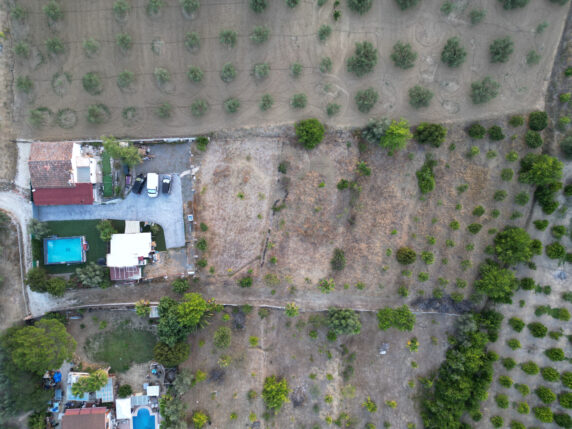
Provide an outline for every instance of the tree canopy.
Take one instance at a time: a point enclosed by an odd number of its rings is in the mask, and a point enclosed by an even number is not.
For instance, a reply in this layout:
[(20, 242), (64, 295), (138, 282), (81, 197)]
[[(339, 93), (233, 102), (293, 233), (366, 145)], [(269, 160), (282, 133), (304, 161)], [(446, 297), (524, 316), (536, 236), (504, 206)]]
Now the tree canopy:
[(385, 133), (380, 139), (380, 146), (388, 149), (389, 153), (391, 154), (395, 151), (406, 147), (408, 142), (413, 136), (409, 129), (409, 122), (402, 118), (399, 121), (393, 120), (392, 121)]
[(377, 63), (378, 57), (377, 49), (369, 42), (365, 41), (361, 43), (356, 43), (354, 55), (347, 59), (347, 67), (349, 72), (353, 72), (358, 78), (372, 71)]
[(182, 302), (181, 302), (176, 306), (177, 319), (183, 327), (191, 329), (197, 328), (209, 310), (209, 306), (206, 300), (198, 293), (188, 293), (184, 295)]
[(92, 373), (88, 376), (84, 376), (79, 378), (71, 387), (72, 393), (76, 396), (81, 396), (87, 392), (95, 392), (100, 389), (107, 384), (108, 380), (108, 375), (106, 371), (102, 369), (98, 369)]
[(512, 270), (501, 268), (498, 264), (493, 261), (488, 260), (479, 267), (479, 277), (475, 284), (476, 289), (489, 297), (492, 301), (502, 303), (510, 303), (513, 292), (518, 288), (518, 282)]
[(344, 309), (330, 308), (328, 312), (328, 328), (337, 335), (350, 335), (359, 334), (361, 330), (361, 322), (358, 313), (350, 309)]
[(494, 247), (496, 256), (503, 264), (510, 265), (514, 265), (523, 262), (528, 262), (534, 254), (533, 249), (533, 241), (526, 230), (518, 227), (510, 226), (506, 226), (504, 230), (498, 233), (494, 240)]
[(142, 162), (142, 158), (139, 153), (138, 148), (131, 144), (123, 145), (115, 138), (111, 136), (107, 137), (103, 136), (102, 138), (105, 151), (108, 152), (111, 157), (115, 159), (121, 160), (130, 167), (134, 167)]
[(407, 305), (402, 305), (404, 306), (394, 309), (387, 307), (380, 309), (377, 314), (378, 321), (378, 325), (381, 330), (385, 330), (391, 327), (393, 327), (401, 331), (412, 331), (417, 317), (412, 313)]
[(520, 160), (519, 182), (534, 185), (546, 185), (558, 181), (562, 176), (563, 163), (556, 158), (548, 155), (530, 153)]
[(15, 366), (23, 370), (42, 375), (48, 370), (60, 368), (65, 360), (71, 361), (77, 344), (75, 340), (68, 334), (64, 325), (59, 321), (52, 319), (43, 319), (30, 326), (10, 328), (2, 338), (2, 345), (6, 350)]
[(288, 401), (289, 388), (286, 378), (278, 378), (275, 376), (270, 376), (265, 379), (262, 394), (264, 402), (267, 408), (277, 411), (279, 411), (283, 404)]
[(297, 123), (295, 127), (296, 134), (299, 141), (306, 149), (312, 149), (318, 145), (323, 139), (325, 131), (324, 125), (320, 123), (319, 119), (312, 118), (310, 119), (302, 120)]

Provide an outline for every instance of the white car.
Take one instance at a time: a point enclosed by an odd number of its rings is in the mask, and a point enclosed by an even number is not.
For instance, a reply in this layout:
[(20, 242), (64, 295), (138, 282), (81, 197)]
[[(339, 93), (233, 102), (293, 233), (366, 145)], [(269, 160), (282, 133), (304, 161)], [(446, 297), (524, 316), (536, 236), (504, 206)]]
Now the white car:
[(154, 198), (158, 196), (159, 194), (159, 177), (157, 173), (148, 173), (147, 178), (147, 193), (150, 198)]

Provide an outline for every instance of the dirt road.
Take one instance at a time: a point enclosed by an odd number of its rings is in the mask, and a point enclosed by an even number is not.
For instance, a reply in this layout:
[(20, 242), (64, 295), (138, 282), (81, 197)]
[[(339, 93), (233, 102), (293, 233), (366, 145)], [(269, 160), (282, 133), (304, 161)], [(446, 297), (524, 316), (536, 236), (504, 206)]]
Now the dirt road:
[[(234, 284), (225, 286), (220, 284), (201, 284), (197, 286), (193, 286), (189, 292), (199, 292), (206, 298), (215, 298), (217, 303), (225, 305), (240, 305), (247, 304), (260, 307), (284, 308), (287, 303), (295, 302), (302, 311), (316, 311), (327, 310), (330, 306), (346, 308), (349, 304), (346, 296), (338, 295), (334, 292), (330, 294), (323, 294), (318, 291), (291, 294), (271, 295), (268, 289), (243, 289)], [(117, 286), (107, 289), (76, 290), (68, 292), (63, 298), (50, 298), (44, 294), (42, 300), (43, 304), (32, 309), (33, 315), (38, 316), (44, 312), (77, 306), (86, 305), (133, 303), (142, 297), (154, 303), (164, 296), (177, 297), (173, 292), (169, 283), (149, 283), (132, 286)], [(366, 296), (355, 296), (352, 300), (351, 307), (356, 310), (367, 311), (375, 311), (384, 306), (395, 306), (403, 304), (403, 298), (383, 299)]]

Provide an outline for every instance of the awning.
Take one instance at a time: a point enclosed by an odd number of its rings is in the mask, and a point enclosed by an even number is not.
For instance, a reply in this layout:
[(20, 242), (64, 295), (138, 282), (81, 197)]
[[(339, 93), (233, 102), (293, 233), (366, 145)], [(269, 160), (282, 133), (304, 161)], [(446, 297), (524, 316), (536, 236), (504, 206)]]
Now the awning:
[(118, 399), (115, 401), (116, 409), (116, 418), (117, 420), (126, 419), (131, 419), (132, 416), (131, 411), (131, 398), (121, 398), (123, 399)]

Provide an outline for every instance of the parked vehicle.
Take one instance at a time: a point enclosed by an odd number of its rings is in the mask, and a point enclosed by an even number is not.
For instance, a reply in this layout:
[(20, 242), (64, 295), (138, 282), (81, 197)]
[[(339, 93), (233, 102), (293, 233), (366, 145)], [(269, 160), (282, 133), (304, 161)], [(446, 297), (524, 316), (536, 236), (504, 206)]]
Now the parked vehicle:
[(147, 176), (147, 192), (149, 197), (154, 198), (158, 196), (159, 192), (159, 177), (157, 173), (149, 173)]
[(138, 174), (136, 178), (133, 185), (132, 191), (136, 194), (141, 194), (141, 193), (146, 182), (147, 178), (144, 174)]
[(163, 175), (162, 182), (161, 192), (164, 194), (170, 194), (171, 191), (172, 177), (171, 175)]

